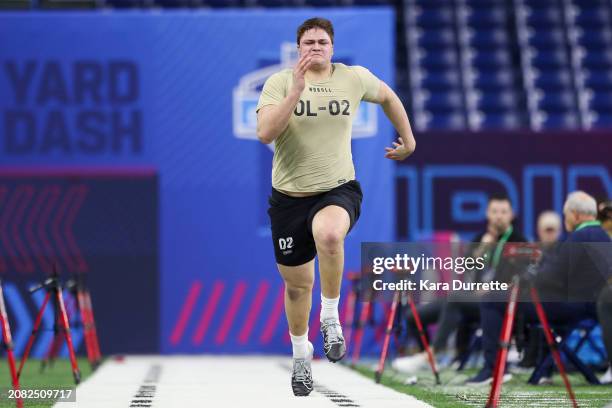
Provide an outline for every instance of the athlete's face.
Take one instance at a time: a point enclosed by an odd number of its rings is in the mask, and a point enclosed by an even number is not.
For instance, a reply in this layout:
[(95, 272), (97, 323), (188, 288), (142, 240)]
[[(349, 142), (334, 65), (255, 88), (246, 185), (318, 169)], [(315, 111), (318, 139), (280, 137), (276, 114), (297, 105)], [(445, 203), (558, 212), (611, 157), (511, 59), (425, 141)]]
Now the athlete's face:
[(331, 63), (331, 59), (333, 54), (333, 45), (331, 40), (326, 31), (319, 28), (313, 28), (303, 33), (298, 46), (299, 55), (301, 56), (307, 54), (313, 56), (312, 65), (322, 68)]

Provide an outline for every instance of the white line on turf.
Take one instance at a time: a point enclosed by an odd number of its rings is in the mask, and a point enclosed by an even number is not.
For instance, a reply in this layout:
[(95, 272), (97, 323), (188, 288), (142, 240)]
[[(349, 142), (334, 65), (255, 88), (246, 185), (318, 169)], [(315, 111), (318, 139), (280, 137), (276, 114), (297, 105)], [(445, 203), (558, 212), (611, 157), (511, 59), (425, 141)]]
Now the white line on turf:
[[(240, 406), (274, 408), (300, 407), (319, 408), (346, 406), (357, 406), (365, 408), (393, 408), (398, 407), (431, 408), (428, 404), (383, 386), (343, 366), (325, 361), (314, 361), (312, 367), (315, 389), (309, 397), (293, 397), (290, 384), (290, 359), (285, 357), (265, 356), (129, 356), (122, 360), (108, 360), (90, 377), (76, 389), (77, 408), (109, 408), (138, 407), (165, 408), (203, 406)], [(75, 407), (66, 403), (57, 403), (54, 407), (61, 408)]]

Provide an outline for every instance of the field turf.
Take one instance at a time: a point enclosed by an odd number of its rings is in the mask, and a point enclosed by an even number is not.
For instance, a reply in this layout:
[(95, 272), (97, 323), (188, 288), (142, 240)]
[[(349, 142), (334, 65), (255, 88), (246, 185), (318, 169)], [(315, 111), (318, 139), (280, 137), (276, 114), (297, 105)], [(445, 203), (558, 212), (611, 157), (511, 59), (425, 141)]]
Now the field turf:
[[(55, 361), (53, 365), (46, 368), (44, 372), (41, 372), (41, 361), (32, 359), (27, 361), (20, 379), (20, 383), (21, 389), (43, 389), (74, 388), (75, 386), (70, 363), (68, 359), (59, 359)], [(7, 400), (6, 395), (7, 387), (11, 386), (11, 379), (5, 355), (0, 362), (0, 389), (3, 394), (0, 400), (0, 408), (11, 407), (16, 407), (15, 400)], [(24, 401), (24, 408), (32, 408), (51, 407), (55, 401), (51, 400)], [(78, 358), (78, 365), (81, 372), (81, 381), (84, 381), (91, 373), (91, 369), (86, 358)]]
[[(430, 371), (421, 371), (416, 373), (418, 380), (414, 385), (403, 384), (410, 376), (398, 373), (389, 368), (384, 373), (381, 383), (400, 392), (409, 394), (438, 408), (484, 407), (490, 390), (490, 386), (470, 387), (463, 385), (464, 381), (476, 373), (477, 369), (467, 369), (461, 372), (448, 369), (440, 371), (441, 385), (435, 385), (434, 377)], [(513, 374), (513, 379), (503, 385), (500, 408), (509, 407), (518, 407), (559, 408), (572, 406), (561, 378), (558, 374), (553, 375), (553, 385), (532, 386), (526, 383), (530, 373), (525, 374)], [(569, 377), (580, 408), (600, 408), (612, 403), (612, 385), (596, 386), (588, 384), (580, 374), (570, 373)], [(374, 371), (371, 366), (360, 365), (355, 368), (359, 373), (374, 379)]]

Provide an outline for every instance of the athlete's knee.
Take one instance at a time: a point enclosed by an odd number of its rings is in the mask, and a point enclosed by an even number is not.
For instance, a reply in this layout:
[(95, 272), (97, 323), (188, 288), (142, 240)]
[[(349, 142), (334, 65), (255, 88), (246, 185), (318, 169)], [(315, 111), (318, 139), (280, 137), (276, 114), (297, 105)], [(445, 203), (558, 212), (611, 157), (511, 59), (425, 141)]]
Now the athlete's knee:
[(344, 238), (344, 233), (339, 230), (329, 229), (325, 229), (314, 235), (315, 240), (318, 250), (323, 252), (329, 255), (336, 255), (342, 252), (343, 248)]
[(286, 283), (286, 291), (288, 298), (292, 301), (296, 301), (305, 297), (313, 295), (312, 294), (313, 283), (303, 282), (304, 283), (294, 284)]

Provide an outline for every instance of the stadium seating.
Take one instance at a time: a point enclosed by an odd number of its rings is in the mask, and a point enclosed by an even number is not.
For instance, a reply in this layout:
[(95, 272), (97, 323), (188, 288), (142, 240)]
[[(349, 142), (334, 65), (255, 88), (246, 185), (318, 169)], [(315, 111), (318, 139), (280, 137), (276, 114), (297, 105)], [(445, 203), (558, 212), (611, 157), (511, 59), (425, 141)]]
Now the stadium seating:
[(152, 8), (245, 7), (249, 8), (312, 7), (393, 6), (403, 15), (398, 20), (398, 34), (405, 36), (397, 41), (398, 60), (396, 87), (417, 129), (457, 130), (506, 129), (595, 129), (612, 127), (612, 0), (301, 0), (5, 0), (2, 8)]
[[(446, 129), (463, 124), (470, 130), (531, 128), (535, 130), (608, 127), (612, 120), (612, 3), (607, 0), (550, 0), (545, 2), (536, 0), (464, 0), (442, 1), (406, 0), (404, 4), (409, 86), (401, 88), (410, 90), (411, 95), (402, 99), (414, 99), (411, 114), (421, 129)], [(445, 94), (448, 101), (444, 103), (440, 100)], [(456, 95), (463, 92), (463, 101)]]
[(568, 37), (574, 63), (577, 71), (576, 80), (576, 86), (585, 116), (585, 128), (607, 127), (612, 121), (612, 86), (610, 75), (612, 64), (612, 7), (609, 1), (580, 1), (572, 0), (567, 8), (568, 24)]
[(466, 118), (464, 108), (464, 99), (461, 82), (461, 75), (456, 69), (460, 62), (457, 47), (457, 41), (454, 29), (454, 14), (452, 6), (447, 2), (407, 1), (405, 5), (406, 38), (410, 96), (406, 99), (410, 100), (416, 127), (420, 129), (432, 128), (448, 130), (465, 128)]

